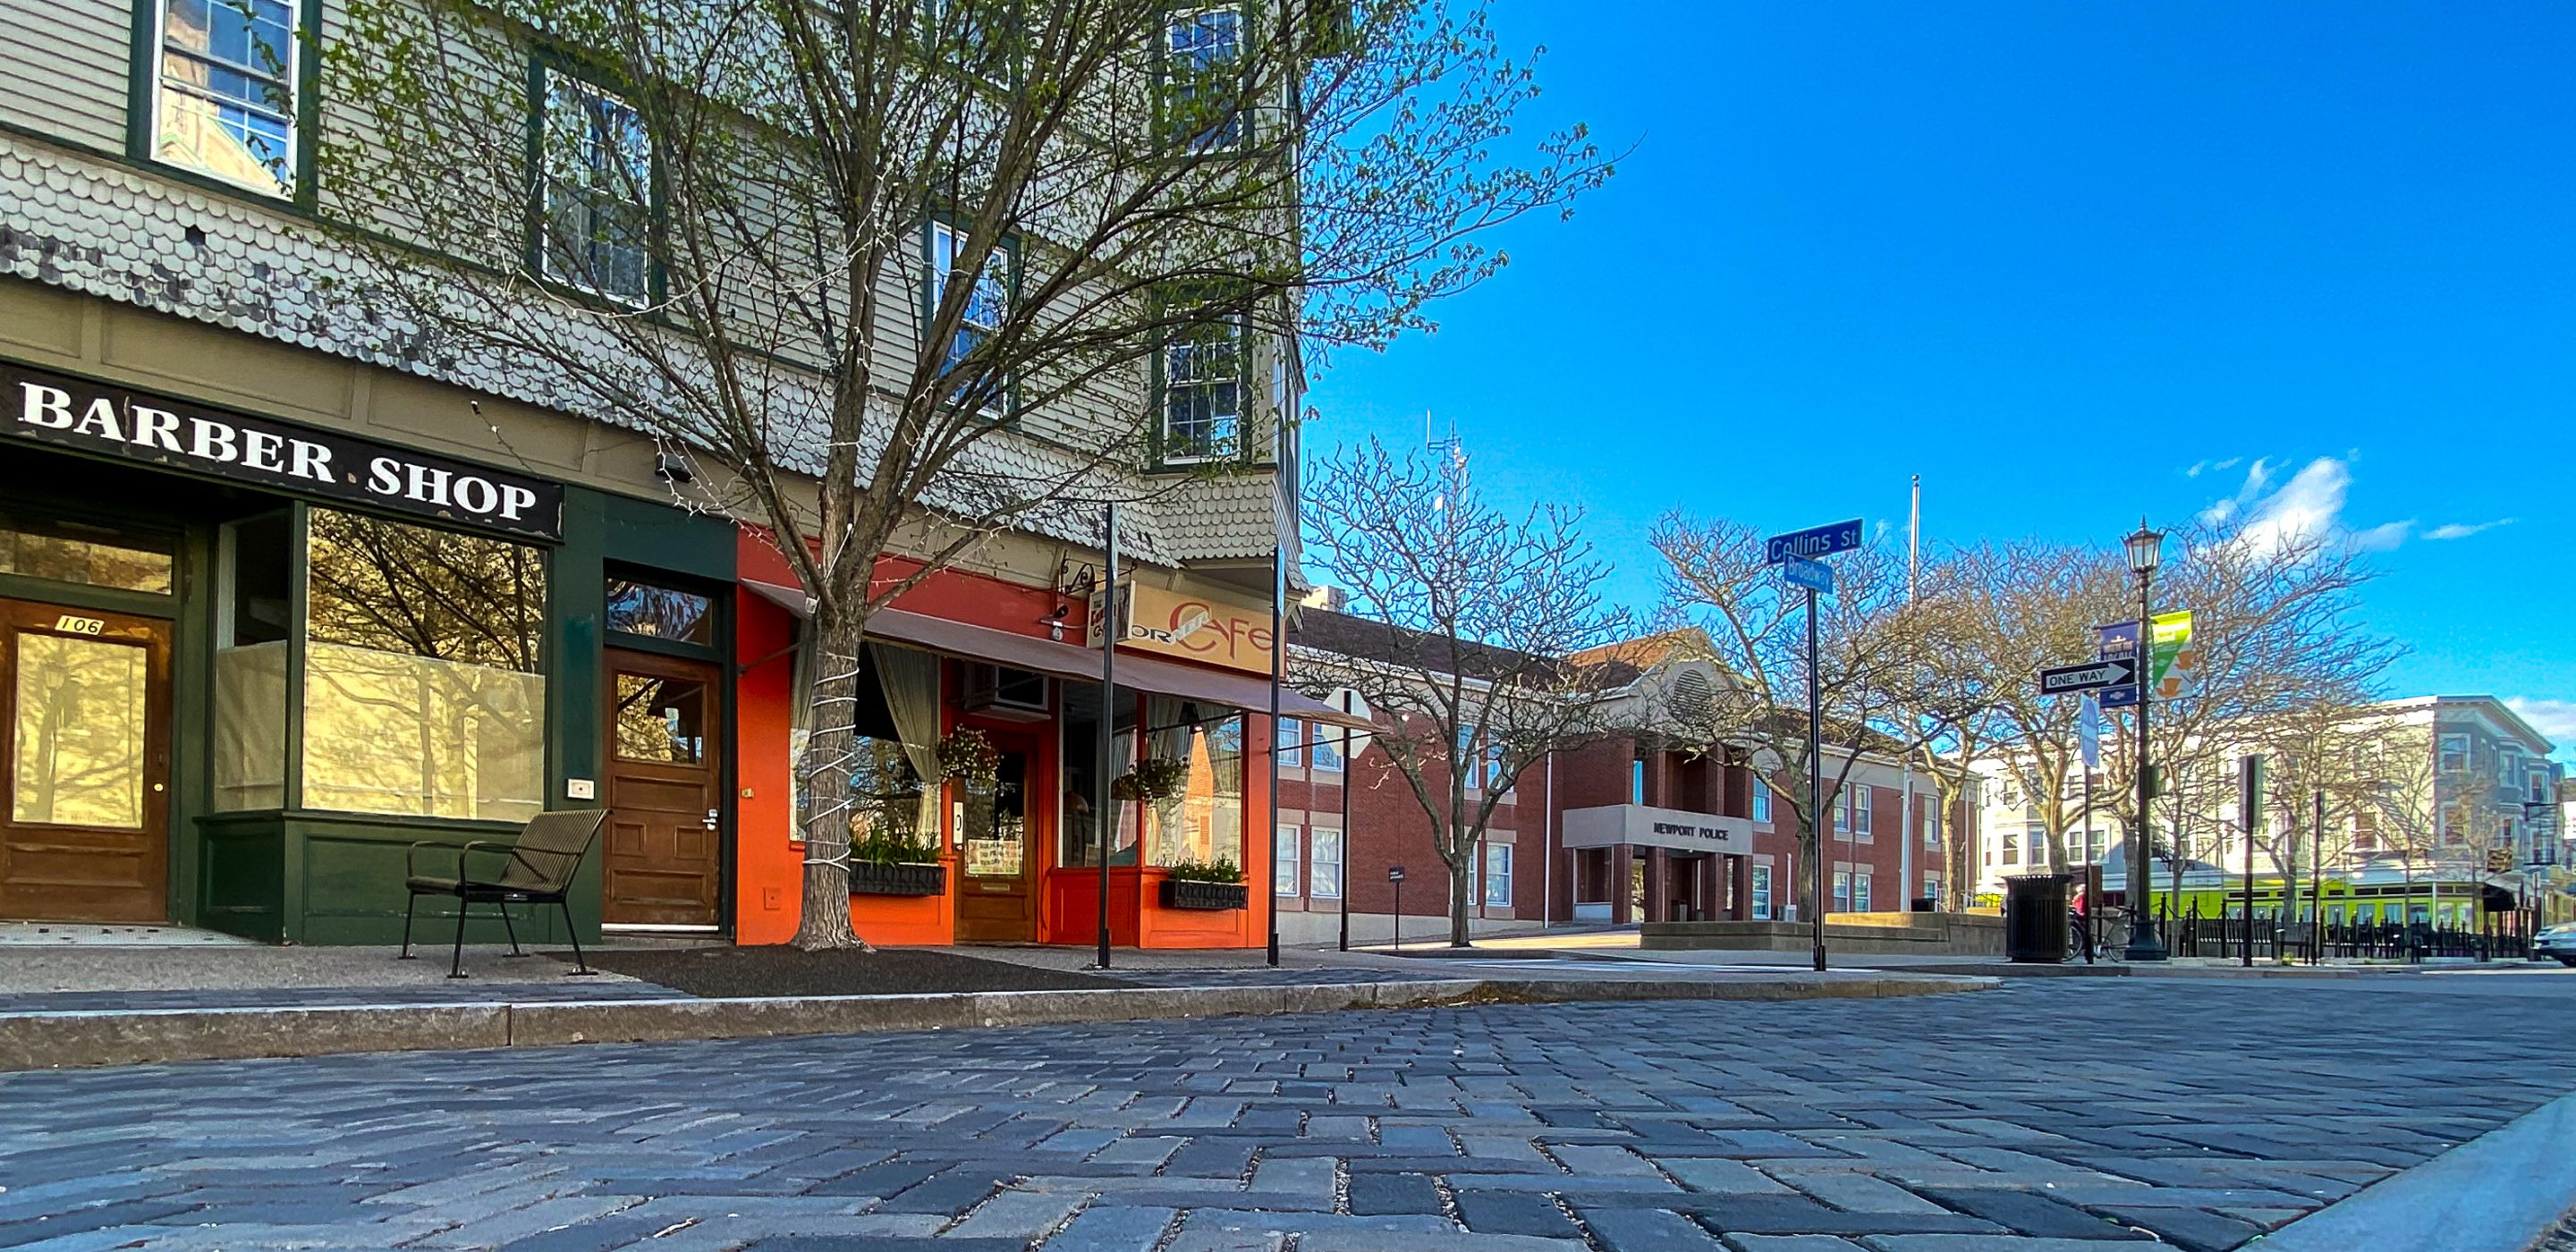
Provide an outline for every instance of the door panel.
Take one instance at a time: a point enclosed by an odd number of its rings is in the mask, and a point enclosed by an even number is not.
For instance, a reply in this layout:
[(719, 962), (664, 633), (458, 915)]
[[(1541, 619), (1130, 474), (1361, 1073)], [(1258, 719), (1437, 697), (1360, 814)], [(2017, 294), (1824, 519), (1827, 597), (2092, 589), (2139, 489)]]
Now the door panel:
[(723, 842), (718, 824), (722, 671), (712, 664), (614, 650), (609, 654), (610, 818), (603, 836), (603, 921), (610, 925), (713, 929), (722, 923)]
[(165, 621), (0, 599), (0, 768), (0, 917), (96, 921), (160, 921), (168, 919), (167, 809), (170, 627)]
[(961, 879), (956, 911), (956, 938), (962, 942), (1028, 942), (1035, 938), (1037, 861), (1042, 847), (1035, 824), (1047, 807), (1033, 802), (1032, 796), (1047, 794), (1043, 789), (1034, 790), (1035, 742), (1026, 735), (986, 730), (1000, 755), (998, 775), (991, 798), (966, 796), (966, 825), (960, 862)]

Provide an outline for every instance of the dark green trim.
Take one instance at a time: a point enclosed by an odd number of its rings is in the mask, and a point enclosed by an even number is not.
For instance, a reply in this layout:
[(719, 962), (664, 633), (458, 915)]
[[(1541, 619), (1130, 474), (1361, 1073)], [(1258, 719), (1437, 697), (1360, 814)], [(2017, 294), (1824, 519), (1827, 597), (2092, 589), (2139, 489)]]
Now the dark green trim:
[[(939, 297), (934, 288), (938, 276), (935, 244), (936, 226), (945, 226), (963, 239), (968, 229), (956, 212), (946, 208), (933, 208), (925, 213), (920, 229), (920, 256), (924, 267), (916, 340), (927, 345)], [(1006, 233), (998, 242), (998, 249), (1007, 257), (1006, 298), (1015, 309), (1021, 301), (1024, 267), (1020, 237)], [(1015, 426), (1020, 412), (1019, 379), (1016, 374), (1004, 377), (1000, 410), (980, 409), (974, 415), (1000, 425)], [(947, 344), (938, 345), (935, 367), (945, 373)]]
[[(1259, 459), (1251, 450), (1264, 444), (1264, 426), (1276, 426), (1276, 419), (1266, 424), (1256, 417), (1252, 322), (1248, 311), (1224, 311), (1216, 316), (1233, 319), (1237, 372), (1239, 414), (1234, 454), (1174, 459), (1168, 437), (1169, 404), (1166, 357), (1174, 339), (1205, 324), (1199, 321), (1174, 328), (1149, 355), (1148, 411), (1145, 416), (1148, 450), (1147, 474), (1246, 470), (1275, 466), (1275, 461)], [(1181, 302), (1210, 303), (1186, 291), (1156, 297), (1159, 312)]]
[(303, 796), (303, 768), (306, 752), (304, 722), (309, 611), (309, 504), (291, 502), (288, 530), (289, 592), (290, 603), (287, 636), (285, 736), (286, 756), (282, 794), (289, 807), (301, 807)]
[(526, 277), (556, 294), (605, 310), (657, 309), (666, 302), (668, 287), (660, 242), (667, 199), (659, 145), (640, 108), (635, 110), (639, 126), (644, 128), (648, 163), (647, 237), (644, 246), (647, 286), (642, 303), (631, 303), (603, 292), (551, 277), (546, 266), (546, 174), (545, 129), (549, 75), (558, 74), (584, 84), (634, 110), (617, 79), (575, 53), (551, 45), (534, 44), (529, 52), (527, 72), (525, 169), (527, 174), (525, 247)]

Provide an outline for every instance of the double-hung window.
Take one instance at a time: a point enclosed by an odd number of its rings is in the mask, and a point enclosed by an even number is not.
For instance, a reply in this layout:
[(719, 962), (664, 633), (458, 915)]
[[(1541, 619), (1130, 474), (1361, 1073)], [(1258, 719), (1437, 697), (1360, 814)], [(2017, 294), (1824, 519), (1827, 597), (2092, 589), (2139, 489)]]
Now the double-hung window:
[(1923, 809), (1923, 847), (1938, 849), (1941, 845), (1942, 829), (1942, 813), (1936, 805)]
[(1852, 895), (1852, 910), (1859, 912), (1872, 912), (1872, 874), (1866, 870), (1854, 873)]
[(1178, 329), (1161, 351), (1160, 453), (1165, 463), (1186, 463), (1230, 459), (1243, 450), (1248, 358), (1248, 325), (1241, 315), (1225, 315)]
[(2470, 745), (2469, 736), (2462, 734), (2444, 734), (2439, 737), (2439, 769), (2445, 772), (2459, 771), (2468, 768), (2470, 756)]
[(1494, 843), (1486, 845), (1484, 859), (1484, 888), (1483, 901), (1487, 906), (1506, 907), (1512, 904), (1513, 845)]
[(1753, 920), (1768, 920), (1772, 919), (1773, 897), (1773, 867), (1766, 864), (1756, 864), (1752, 870), (1751, 904)]
[(1313, 898), (1340, 899), (1344, 872), (1344, 849), (1342, 833), (1338, 828), (1319, 828), (1312, 829), (1308, 886), (1308, 894)]
[[(1016, 252), (1006, 245), (988, 248), (965, 296), (962, 311), (940, 366), (943, 374), (953, 371), (1000, 332), (1015, 285)], [(928, 299), (924, 314), (926, 324), (938, 315), (968, 258), (964, 255), (968, 241), (966, 233), (946, 221), (934, 220), (927, 224)], [(978, 413), (997, 417), (1009, 409), (1008, 379), (987, 373), (960, 384), (960, 396), (972, 396)]]
[(1866, 842), (1874, 841), (1872, 825), (1872, 789), (1863, 783), (1852, 787), (1850, 792), (1852, 813), (1851, 825), (1855, 841)]
[(1303, 725), (1298, 719), (1282, 717), (1276, 725), (1276, 748), (1279, 766), (1284, 769), (1297, 769), (1303, 766)]
[(1928, 873), (1923, 876), (1923, 884), (1922, 893), (1923, 897), (1937, 902), (1940, 898), (1941, 879), (1938, 875)]
[(1846, 786), (1837, 792), (1833, 802), (1833, 831), (1838, 836), (1848, 835), (1852, 828), (1852, 802), (1853, 788)]
[(1769, 823), (1772, 819), (1772, 794), (1768, 783), (1757, 775), (1751, 781), (1751, 820), (1757, 823)]
[(640, 116), (631, 105), (589, 83), (550, 70), (539, 105), (542, 121), (542, 208), (538, 254), (545, 278), (631, 305), (644, 304), (649, 295), (648, 247), (652, 197), (651, 148)]
[(1274, 836), (1274, 895), (1292, 897), (1299, 895), (1301, 878), (1300, 859), (1301, 828), (1295, 825), (1283, 823), (1276, 828)]
[(2004, 864), (2018, 864), (2020, 860), (2020, 847), (2017, 832), (2007, 828), (1999, 832), (2002, 846), (2002, 859)]
[(293, 6), (285, 0), (164, 0), (159, 4), (154, 68), (151, 152), (154, 159), (264, 193), (287, 197), (296, 190), (297, 98), (301, 55)]
[(1838, 870), (1833, 873), (1832, 906), (1833, 910), (1839, 912), (1851, 912), (1852, 872), (1845, 870)]
[(1230, 5), (1174, 8), (1165, 19), (1159, 105), (1163, 140), (1176, 149), (1200, 154), (1230, 151), (1242, 147), (1249, 137), (1249, 122), (1244, 105), (1244, 41), (1247, 33), (1243, 10)]

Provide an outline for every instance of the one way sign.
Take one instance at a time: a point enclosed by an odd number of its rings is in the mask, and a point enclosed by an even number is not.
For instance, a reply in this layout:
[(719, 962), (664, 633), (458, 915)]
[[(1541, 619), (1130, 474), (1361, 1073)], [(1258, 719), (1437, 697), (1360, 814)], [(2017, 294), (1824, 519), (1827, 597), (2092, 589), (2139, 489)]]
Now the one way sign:
[(2136, 680), (2136, 663), (2134, 658), (2114, 658), (2093, 663), (2044, 669), (2040, 673), (2040, 690), (2043, 695), (2063, 694), (2109, 687), (2133, 685)]

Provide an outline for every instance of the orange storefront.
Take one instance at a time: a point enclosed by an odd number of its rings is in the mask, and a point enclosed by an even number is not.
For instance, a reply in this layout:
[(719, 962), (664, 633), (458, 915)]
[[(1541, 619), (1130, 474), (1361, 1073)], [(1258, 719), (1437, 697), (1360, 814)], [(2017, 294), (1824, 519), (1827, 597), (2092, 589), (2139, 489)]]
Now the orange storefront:
[[(921, 851), (899, 867), (853, 863), (852, 923), (865, 940), (888, 945), (1025, 942), (1090, 945), (1097, 937), (1101, 877), (1095, 812), (1103, 778), (1161, 771), (1174, 781), (1152, 799), (1121, 801), (1108, 843), (1109, 929), (1116, 945), (1166, 948), (1262, 946), (1269, 932), (1271, 730), (1267, 611), (1147, 589), (1137, 592), (1129, 645), (1119, 649), (1117, 698), (1102, 705), (1097, 646), (1085, 646), (1091, 606), (1079, 595), (942, 570), (873, 619), (859, 717), (862, 735), (850, 809), (855, 841), (868, 846), (892, 832)], [(804, 856), (792, 762), (800, 733), (792, 696), (803, 599), (784, 563), (759, 534), (740, 539), (737, 613), (735, 941), (745, 944), (785, 943), (797, 930)], [(1176, 869), (1224, 860), (1242, 871), (1236, 890), (1168, 886)], [(940, 763), (958, 743), (979, 746), (984, 766), (961, 777)], [(1332, 712), (1288, 691), (1282, 709), (1329, 718)], [(1099, 747), (1104, 712), (1113, 731), (1106, 763)]]

